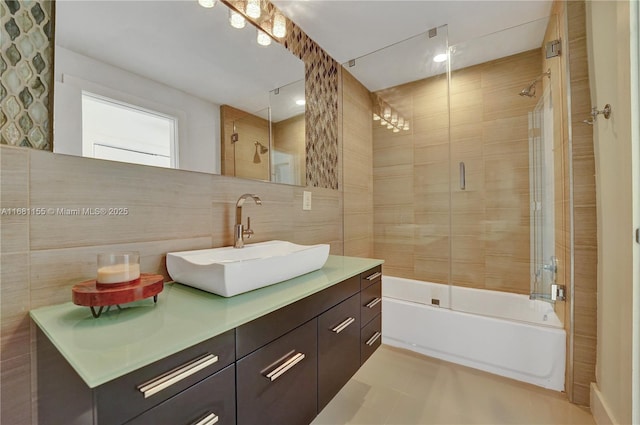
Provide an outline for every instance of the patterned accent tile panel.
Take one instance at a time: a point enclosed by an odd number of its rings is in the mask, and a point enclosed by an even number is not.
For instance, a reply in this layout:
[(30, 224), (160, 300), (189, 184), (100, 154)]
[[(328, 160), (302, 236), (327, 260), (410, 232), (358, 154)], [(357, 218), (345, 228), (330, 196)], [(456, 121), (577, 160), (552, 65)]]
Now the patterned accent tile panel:
[(46, 150), (51, 150), (49, 113), (50, 109), (49, 98), (53, 75), (52, 70), (53, 61), (52, 52), (52, 2), (37, 0), (22, 1), (8, 0), (0, 0), (0, 7), (0, 132), (0, 143)]
[(292, 22), (288, 21), (287, 32), (284, 42), (285, 47), (304, 61), (305, 65), (305, 88), (307, 100), (306, 107), (306, 122), (312, 124), (306, 126), (306, 152), (307, 186), (338, 189), (338, 94), (339, 64)]

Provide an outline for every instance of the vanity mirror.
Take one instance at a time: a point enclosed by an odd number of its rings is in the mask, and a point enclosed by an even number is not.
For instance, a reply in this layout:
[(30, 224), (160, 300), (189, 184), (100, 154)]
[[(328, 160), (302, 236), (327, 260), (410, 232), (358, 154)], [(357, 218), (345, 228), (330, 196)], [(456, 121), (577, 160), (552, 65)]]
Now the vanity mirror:
[[(302, 165), (301, 176), (305, 175), (304, 105), (285, 113), (275, 100), (290, 87), (296, 87), (295, 100), (304, 99), (304, 63), (278, 43), (262, 46), (257, 43), (255, 27), (248, 23), (241, 30), (230, 26), (230, 10), (220, 1), (212, 8), (204, 8), (194, 1), (56, 1), (54, 119), (54, 152), (190, 170), (295, 184), (304, 184), (304, 178), (281, 178), (274, 166), (280, 163), (281, 144), (272, 138), (278, 134), (278, 121), (302, 121), (302, 137), (295, 140), (297, 153), (303, 155), (296, 163)], [(240, 139), (236, 144), (225, 140), (224, 108), (231, 108), (244, 116), (264, 120), (265, 137)], [(266, 165), (267, 173), (258, 175), (237, 175), (224, 165), (225, 142), (239, 153), (233, 160), (254, 164), (257, 151), (258, 165)], [(248, 143), (248, 159), (240, 157), (240, 143)], [(286, 136), (288, 152), (292, 150), (293, 136)]]

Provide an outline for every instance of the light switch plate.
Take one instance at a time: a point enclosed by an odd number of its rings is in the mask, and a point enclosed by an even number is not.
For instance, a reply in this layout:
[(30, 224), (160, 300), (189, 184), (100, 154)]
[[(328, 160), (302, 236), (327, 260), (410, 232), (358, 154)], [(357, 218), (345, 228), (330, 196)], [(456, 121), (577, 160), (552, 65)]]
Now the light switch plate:
[(303, 210), (311, 210), (312, 194), (310, 191), (303, 191)]

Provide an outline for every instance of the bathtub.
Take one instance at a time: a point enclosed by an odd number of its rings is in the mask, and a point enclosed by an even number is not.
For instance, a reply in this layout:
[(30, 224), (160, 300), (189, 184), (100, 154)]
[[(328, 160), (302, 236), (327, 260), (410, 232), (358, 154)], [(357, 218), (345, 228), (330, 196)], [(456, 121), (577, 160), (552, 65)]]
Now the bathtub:
[[(558, 391), (564, 391), (566, 334), (550, 303), (539, 300), (531, 300), (525, 295), (475, 289), (424, 282), (408, 279), (384, 276), (382, 287), (384, 313), (382, 323), (383, 343), (417, 352), (426, 355)], [(450, 309), (453, 302), (454, 310)]]

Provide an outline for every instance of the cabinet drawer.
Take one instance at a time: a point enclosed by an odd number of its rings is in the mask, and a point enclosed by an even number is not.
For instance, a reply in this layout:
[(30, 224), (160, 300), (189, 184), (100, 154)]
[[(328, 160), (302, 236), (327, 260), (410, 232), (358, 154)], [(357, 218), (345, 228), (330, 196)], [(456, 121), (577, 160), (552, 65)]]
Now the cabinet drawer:
[(360, 297), (356, 294), (324, 313), (318, 317), (318, 410), (323, 409), (358, 369), (360, 365)]
[(209, 377), (130, 421), (127, 425), (197, 425), (211, 424), (217, 419), (216, 425), (235, 425), (235, 366), (231, 365)]
[(109, 424), (120, 424), (146, 411), (232, 363), (235, 359), (235, 331), (231, 330), (220, 335), (128, 374), (95, 388), (95, 401), (97, 408), (98, 423), (102, 425)]
[(379, 265), (365, 272), (361, 273), (360, 278), (361, 276), (361, 289), (364, 289), (373, 284), (381, 281), (382, 277), (382, 265)]
[(314, 319), (288, 333), (237, 362), (237, 423), (251, 425), (260, 424), (287, 425), (308, 425), (317, 414), (317, 319)]
[(368, 324), (374, 317), (381, 313), (382, 309), (381, 282), (380, 280), (362, 291), (361, 294), (361, 325), (364, 326)]
[(360, 279), (358, 275), (321, 291), (241, 326), (236, 329), (236, 345), (237, 358), (241, 358), (312, 319), (337, 304), (355, 294), (360, 290)]
[(362, 328), (361, 333), (361, 363), (365, 362), (381, 344), (382, 337), (381, 330), (381, 315), (377, 315), (369, 324)]

